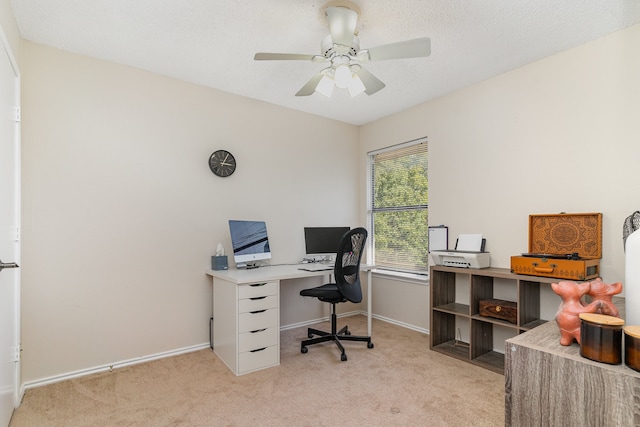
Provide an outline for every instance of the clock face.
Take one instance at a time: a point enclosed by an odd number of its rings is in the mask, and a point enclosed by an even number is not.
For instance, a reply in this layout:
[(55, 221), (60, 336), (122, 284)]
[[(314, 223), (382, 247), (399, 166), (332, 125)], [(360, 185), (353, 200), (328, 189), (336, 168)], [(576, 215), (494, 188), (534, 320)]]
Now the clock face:
[(236, 168), (236, 161), (233, 155), (229, 152), (225, 150), (218, 150), (213, 152), (209, 159), (209, 166), (212, 172), (216, 175), (220, 177), (227, 177), (233, 174)]

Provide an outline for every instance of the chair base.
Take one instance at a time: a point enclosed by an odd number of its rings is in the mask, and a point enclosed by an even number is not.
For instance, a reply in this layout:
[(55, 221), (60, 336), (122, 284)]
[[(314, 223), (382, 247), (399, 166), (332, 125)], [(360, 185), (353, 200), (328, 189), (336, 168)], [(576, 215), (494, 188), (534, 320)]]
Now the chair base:
[[(354, 341), (367, 342), (367, 348), (373, 349), (374, 345), (371, 341), (371, 337), (367, 336), (353, 336), (348, 329), (348, 326), (344, 326), (340, 331), (336, 331), (337, 327), (337, 317), (335, 313), (335, 304), (332, 304), (331, 324), (332, 332), (323, 331), (312, 328), (308, 328), (308, 336), (310, 339), (301, 341), (301, 353), (307, 353), (308, 349), (307, 346), (330, 341), (333, 341), (341, 352), (341, 361), (347, 361), (347, 356), (344, 347), (340, 341)], [(313, 338), (314, 334), (318, 337)]]

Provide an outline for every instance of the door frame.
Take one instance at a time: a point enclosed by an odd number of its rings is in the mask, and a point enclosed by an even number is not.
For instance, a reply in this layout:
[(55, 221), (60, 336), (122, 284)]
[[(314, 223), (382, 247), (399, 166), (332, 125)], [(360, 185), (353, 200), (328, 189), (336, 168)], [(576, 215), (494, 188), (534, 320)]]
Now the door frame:
[[(14, 164), (16, 177), (15, 184), (15, 212), (16, 228), (15, 232), (16, 246), (16, 257), (15, 262), (21, 264), (21, 128), (20, 124), (21, 98), (21, 76), (18, 64), (2, 26), (0, 24), (0, 37), (3, 50), (8, 57), (9, 61), (14, 72), (17, 108), (16, 113), (16, 122), (18, 123), (14, 140), (15, 148), (15, 153)], [(15, 381), (13, 393), (14, 397), (14, 409), (19, 407), (24, 391), (21, 386), (21, 360), (20, 356), (21, 344), (21, 326), (20, 322), (21, 316), (21, 278), (20, 269), (15, 269), (16, 292), (15, 297), (15, 345), (18, 350), (15, 366)]]

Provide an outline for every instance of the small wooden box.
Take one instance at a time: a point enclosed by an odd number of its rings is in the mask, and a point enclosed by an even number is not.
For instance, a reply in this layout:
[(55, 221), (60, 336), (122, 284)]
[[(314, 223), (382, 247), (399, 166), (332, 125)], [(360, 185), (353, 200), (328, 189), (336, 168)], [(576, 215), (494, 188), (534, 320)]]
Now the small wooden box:
[(514, 324), (517, 324), (517, 306), (515, 302), (497, 299), (491, 299), (487, 300), (479, 300), (479, 315), (486, 317), (491, 317), (507, 321)]
[[(529, 254), (525, 256), (511, 256), (511, 272), (518, 274), (573, 280), (586, 280), (599, 277), (600, 273), (599, 265), (602, 254), (602, 213), (581, 213), (577, 214), (563, 214), (529, 215)], [(562, 258), (562, 255), (578, 254), (579, 259)]]

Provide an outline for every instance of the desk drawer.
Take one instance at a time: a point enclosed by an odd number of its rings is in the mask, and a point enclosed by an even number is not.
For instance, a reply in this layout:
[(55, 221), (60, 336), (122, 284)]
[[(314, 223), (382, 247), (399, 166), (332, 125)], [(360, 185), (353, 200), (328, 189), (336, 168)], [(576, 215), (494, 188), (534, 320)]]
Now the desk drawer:
[(246, 332), (239, 334), (239, 352), (244, 352), (248, 351), (276, 345), (278, 342), (278, 327), (272, 327), (270, 328), (262, 329), (250, 332)]
[(279, 319), (279, 312), (277, 308), (263, 310), (256, 312), (239, 313), (239, 333), (258, 330), (263, 328), (278, 327)]
[(278, 291), (278, 282), (267, 282), (263, 283), (249, 285), (239, 285), (239, 299), (258, 297), (270, 295), (277, 295)]
[(274, 308), (278, 307), (278, 295), (271, 295), (268, 296), (249, 298), (239, 300), (239, 313), (243, 313), (262, 310)]
[(276, 345), (268, 347), (255, 351), (244, 352), (239, 354), (239, 373), (243, 373), (279, 364), (279, 350)]

